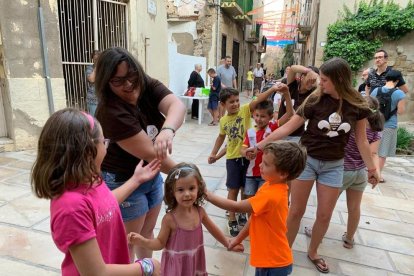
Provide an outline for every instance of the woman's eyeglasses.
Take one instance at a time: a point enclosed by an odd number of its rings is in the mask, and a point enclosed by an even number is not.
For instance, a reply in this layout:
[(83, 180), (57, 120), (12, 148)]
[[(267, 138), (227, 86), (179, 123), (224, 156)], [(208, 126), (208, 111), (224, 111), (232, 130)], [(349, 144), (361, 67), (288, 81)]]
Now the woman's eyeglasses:
[(114, 86), (114, 87), (118, 87), (125, 86), (128, 80), (129, 84), (134, 86), (138, 83), (138, 79), (137, 72), (132, 72), (127, 75), (128, 76), (122, 77), (115, 77), (109, 80), (110, 84)]

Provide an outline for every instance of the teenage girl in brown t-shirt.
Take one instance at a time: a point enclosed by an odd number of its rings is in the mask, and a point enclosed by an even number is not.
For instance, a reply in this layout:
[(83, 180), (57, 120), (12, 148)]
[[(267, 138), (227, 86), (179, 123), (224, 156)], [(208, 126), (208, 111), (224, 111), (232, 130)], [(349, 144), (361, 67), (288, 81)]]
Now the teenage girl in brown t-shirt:
[(303, 216), (306, 209), (307, 201), (314, 183), (316, 180), (316, 185), (318, 201), (316, 221), (313, 226), (311, 241), (308, 250), (308, 257), (319, 271), (323, 273), (329, 273), (329, 268), (325, 261), (318, 255), (317, 250), (327, 230), (342, 184), (344, 149), (351, 130), (354, 128), (359, 151), (368, 169), (368, 178), (371, 183), (378, 183), (379, 175), (375, 169), (366, 135), (366, 118), (369, 113), (368, 104), (363, 98), (352, 86), (351, 68), (346, 61), (340, 58), (334, 58), (324, 63), (320, 68), (320, 86), (305, 101), (299, 108), (297, 113), (284, 125), (276, 130), (256, 146), (260, 150), (269, 142), (281, 139), (288, 135), (308, 121), (308, 126), (301, 139), (301, 143), (306, 146), (308, 153), (306, 168), (296, 180), (292, 181), (291, 188), (291, 204), (287, 221), (288, 229), (287, 237), (291, 246), (294, 242)]

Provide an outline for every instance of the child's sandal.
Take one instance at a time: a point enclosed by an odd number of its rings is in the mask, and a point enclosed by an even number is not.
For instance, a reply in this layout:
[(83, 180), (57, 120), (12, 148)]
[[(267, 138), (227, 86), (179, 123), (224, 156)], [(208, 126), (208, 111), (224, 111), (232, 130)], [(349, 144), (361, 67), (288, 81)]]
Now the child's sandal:
[(354, 239), (351, 240), (347, 238), (346, 234), (348, 233), (345, 232), (342, 237), (343, 245), (344, 247), (348, 249), (352, 249), (354, 245)]

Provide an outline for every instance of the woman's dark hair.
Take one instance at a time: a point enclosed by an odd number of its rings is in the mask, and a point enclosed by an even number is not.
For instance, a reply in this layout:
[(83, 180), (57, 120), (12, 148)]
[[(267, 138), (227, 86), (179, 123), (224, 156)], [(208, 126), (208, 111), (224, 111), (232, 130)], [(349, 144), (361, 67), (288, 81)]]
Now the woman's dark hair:
[(176, 182), (181, 178), (189, 176), (194, 176), (197, 182), (198, 186), (198, 191), (197, 198), (194, 204), (196, 206), (200, 206), (203, 204), (205, 197), (204, 191), (206, 187), (205, 183), (198, 168), (194, 164), (182, 162), (173, 167), (169, 172), (165, 181), (164, 190), (164, 202), (166, 205), (166, 212), (169, 212), (175, 208), (178, 204), (174, 195)]
[(95, 159), (97, 155), (97, 151), (96, 144), (101, 133), (99, 123), (94, 119), (93, 130), (90, 122), (87, 117), (87, 115), (76, 109), (70, 108), (66, 108), (56, 112), (48, 119), (41, 132), (38, 143), (38, 154), (32, 169), (31, 180), (32, 188), (38, 198), (52, 199), (61, 195), (67, 190), (79, 187), (81, 184), (90, 186), (94, 183), (101, 180), (99, 170), (95, 164)]
[(138, 80), (136, 86), (140, 92), (140, 99), (145, 92), (145, 89), (147, 81), (147, 76), (144, 71), (141, 65), (126, 49), (117, 47), (107, 49), (100, 54), (96, 67), (96, 74), (95, 85), (96, 93), (98, 97), (100, 102), (106, 103), (111, 94), (113, 93), (109, 85), (109, 81), (116, 73), (119, 64), (125, 61), (127, 64), (129, 69), (129, 73), (136, 73)]
[(385, 118), (381, 111), (379, 109), (379, 103), (376, 97), (367, 96), (366, 99), (369, 105), (371, 112), (367, 119), (369, 123), (370, 127), (373, 131), (383, 131), (384, 128)]

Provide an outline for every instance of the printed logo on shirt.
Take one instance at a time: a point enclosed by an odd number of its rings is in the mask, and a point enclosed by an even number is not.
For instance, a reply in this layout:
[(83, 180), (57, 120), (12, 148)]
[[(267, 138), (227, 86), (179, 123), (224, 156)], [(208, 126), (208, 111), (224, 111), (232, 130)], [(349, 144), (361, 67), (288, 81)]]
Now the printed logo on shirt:
[(334, 112), (329, 116), (328, 121), (326, 120), (321, 120), (318, 124), (318, 128), (326, 132), (327, 137), (335, 137), (349, 132), (351, 128), (350, 124), (346, 122), (342, 122), (342, 118), (341, 117), (338, 113)]

